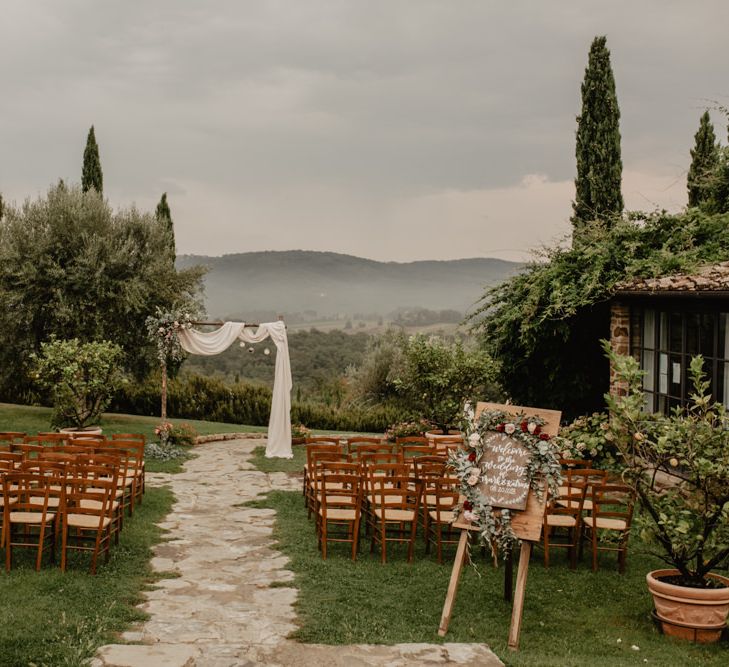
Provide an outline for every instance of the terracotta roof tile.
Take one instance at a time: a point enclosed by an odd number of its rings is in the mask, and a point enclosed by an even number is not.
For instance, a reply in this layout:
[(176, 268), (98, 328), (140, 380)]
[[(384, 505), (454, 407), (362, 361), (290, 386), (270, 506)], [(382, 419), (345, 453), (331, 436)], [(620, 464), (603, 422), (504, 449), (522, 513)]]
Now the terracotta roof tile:
[(616, 293), (627, 292), (686, 292), (695, 291), (699, 292), (722, 291), (729, 291), (729, 261), (704, 267), (696, 273), (692, 275), (679, 274), (654, 278), (636, 278), (620, 282), (616, 286)]

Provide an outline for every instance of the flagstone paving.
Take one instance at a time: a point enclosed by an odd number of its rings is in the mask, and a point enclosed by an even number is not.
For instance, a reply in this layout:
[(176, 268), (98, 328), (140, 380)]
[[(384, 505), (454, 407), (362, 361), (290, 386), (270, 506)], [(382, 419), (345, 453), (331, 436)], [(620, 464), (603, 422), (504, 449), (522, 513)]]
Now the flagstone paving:
[(272, 530), (276, 515), (273, 510), (246, 507), (242, 504), (272, 490), (299, 490), (300, 480), (282, 473), (266, 474), (256, 470), (250, 462), (252, 450), (266, 441), (258, 439), (239, 439), (200, 445), (197, 457), (186, 463), (183, 474), (148, 474), (148, 484), (169, 485), (177, 498), (172, 511), (161, 525), (168, 531), (167, 540), (156, 547), (152, 565), (157, 571), (175, 573), (177, 577), (160, 580), (154, 590), (145, 593), (146, 601), (140, 606), (150, 617), (142, 626), (124, 634), (121, 640), (131, 643), (101, 646), (92, 667), (233, 667), (253, 665), (283, 666), (352, 667), (439, 665), (461, 665), (489, 667), (503, 664), (484, 644), (421, 644), (337, 646), (302, 644), (286, 638), (297, 627), (294, 606), (298, 590), (280, 585), (295, 577), (287, 567), (288, 559), (273, 548)]

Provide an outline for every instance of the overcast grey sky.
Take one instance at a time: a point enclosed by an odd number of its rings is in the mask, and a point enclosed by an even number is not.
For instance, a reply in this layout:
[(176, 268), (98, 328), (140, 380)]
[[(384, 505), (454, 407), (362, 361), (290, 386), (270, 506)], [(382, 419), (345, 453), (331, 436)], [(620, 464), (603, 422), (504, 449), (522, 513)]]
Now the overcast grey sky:
[[(728, 1), (683, 2), (668, 0), (527, 2), (358, 0), (196, 1), (3, 0), (0, 27), (0, 193), (17, 202), (43, 192), (60, 177), (78, 183), (87, 129), (94, 123), (104, 172), (105, 193), (112, 205), (153, 209), (163, 191), (167, 191), (175, 222), (179, 253), (212, 254), (294, 248), (337, 251), (386, 260), (490, 256), (521, 260), (528, 249), (567, 234), (573, 194), (575, 116), (580, 110), (579, 90), (592, 37), (607, 34), (622, 115), (624, 194), (628, 208), (679, 208), (686, 204), (685, 175), (699, 116), (710, 102), (729, 103), (726, 27), (729, 23)], [(726, 140), (726, 120), (714, 112), (718, 135)]]

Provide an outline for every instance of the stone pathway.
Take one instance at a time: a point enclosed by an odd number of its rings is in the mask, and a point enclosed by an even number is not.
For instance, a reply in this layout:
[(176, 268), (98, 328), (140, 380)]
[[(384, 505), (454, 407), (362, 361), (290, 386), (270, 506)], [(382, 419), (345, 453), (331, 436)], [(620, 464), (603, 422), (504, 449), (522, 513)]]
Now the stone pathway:
[(293, 579), (293, 573), (286, 568), (287, 558), (272, 548), (275, 511), (240, 506), (272, 489), (299, 490), (300, 481), (283, 473), (266, 474), (255, 470), (249, 461), (252, 450), (266, 441), (258, 439), (239, 439), (200, 445), (198, 457), (186, 463), (184, 472), (176, 475), (148, 474), (148, 484), (169, 484), (176, 497), (175, 506), (161, 526), (169, 531), (166, 541), (157, 546), (152, 564), (157, 571), (178, 573), (180, 577), (160, 580), (153, 591), (145, 593), (147, 601), (140, 606), (151, 617), (139, 628), (122, 636), (127, 643), (100, 647), (92, 667), (241, 667), (249, 665), (339, 667), (442, 665), (497, 666), (503, 663), (483, 644), (425, 644), (329, 646), (297, 643), (286, 638), (297, 627), (294, 606), (297, 590), (279, 584)]

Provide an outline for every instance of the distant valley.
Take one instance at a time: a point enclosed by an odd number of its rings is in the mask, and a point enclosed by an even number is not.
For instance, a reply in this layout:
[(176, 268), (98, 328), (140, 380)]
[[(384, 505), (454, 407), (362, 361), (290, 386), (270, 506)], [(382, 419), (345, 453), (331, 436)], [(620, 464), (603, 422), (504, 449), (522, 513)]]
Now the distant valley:
[(216, 318), (265, 319), (281, 314), (312, 322), (327, 319), (387, 317), (398, 311), (415, 308), (465, 313), (472, 309), (487, 286), (493, 285), (517, 273), (523, 264), (490, 258), (476, 258), (444, 261), (382, 262), (336, 253), (308, 251), (268, 251), (225, 255), (220, 257), (196, 255), (182, 255), (176, 260), (179, 268), (199, 264), (208, 267), (209, 271), (205, 278), (205, 303), (209, 315)]

